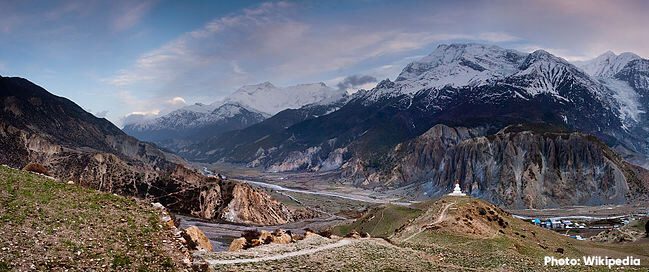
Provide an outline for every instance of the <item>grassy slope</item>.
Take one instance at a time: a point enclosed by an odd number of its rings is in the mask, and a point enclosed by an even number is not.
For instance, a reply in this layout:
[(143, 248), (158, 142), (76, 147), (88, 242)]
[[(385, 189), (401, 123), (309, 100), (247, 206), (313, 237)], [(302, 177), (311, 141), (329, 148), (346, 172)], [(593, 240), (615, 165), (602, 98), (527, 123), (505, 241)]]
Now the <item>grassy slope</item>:
[(26, 270), (31, 267), (40, 270), (55, 270), (71, 268), (82, 270), (110, 270), (149, 271), (174, 270), (179, 269), (182, 256), (175, 249), (173, 235), (160, 225), (160, 212), (149, 205), (131, 199), (87, 189), (74, 185), (65, 184), (37, 175), (0, 166), (0, 270)]
[(369, 212), (350, 224), (337, 226), (333, 228), (332, 232), (337, 235), (343, 236), (353, 230), (360, 232), (367, 232), (373, 237), (377, 237), (388, 238), (397, 229), (411, 220), (417, 217), (423, 213), (423, 210), (396, 205), (384, 205), (374, 208)]
[[(581, 256), (595, 255), (621, 257), (630, 255), (641, 259), (644, 266), (649, 265), (649, 241), (641, 241), (637, 243), (619, 244), (603, 244), (576, 240), (562, 236), (558, 233), (537, 227), (527, 222), (511, 217), (505, 212), (486, 202), (472, 198), (447, 198), (416, 204), (412, 212), (402, 212), (407, 207), (394, 207), (388, 206), (373, 210), (354, 223), (335, 227), (335, 233), (342, 235), (353, 229), (368, 231), (368, 229), (393, 230), (403, 225), (428, 225), (437, 217), (443, 206), (449, 203), (455, 203), (447, 211), (446, 219), (435, 228), (417, 234), (418, 226), (404, 232), (388, 237), (396, 246), (424, 253), (430, 256), (439, 258), (447, 265), (469, 269), (490, 270), (506, 268), (515, 271), (526, 271), (530, 269), (543, 270), (561, 270), (566, 268), (542, 266), (543, 256), (570, 257), (582, 258)], [(502, 218), (507, 225), (503, 228), (496, 220), (489, 221), (488, 216)], [(607, 270), (600, 267), (575, 267), (574, 270)], [(480, 216), (479, 207), (484, 208), (487, 213)], [(379, 221), (381, 213), (390, 215)], [(564, 254), (556, 253), (558, 248), (564, 249)], [(413, 234), (415, 235), (407, 241), (402, 241)], [(379, 236), (387, 237), (381, 230)], [(493, 210), (493, 215), (488, 211)]]

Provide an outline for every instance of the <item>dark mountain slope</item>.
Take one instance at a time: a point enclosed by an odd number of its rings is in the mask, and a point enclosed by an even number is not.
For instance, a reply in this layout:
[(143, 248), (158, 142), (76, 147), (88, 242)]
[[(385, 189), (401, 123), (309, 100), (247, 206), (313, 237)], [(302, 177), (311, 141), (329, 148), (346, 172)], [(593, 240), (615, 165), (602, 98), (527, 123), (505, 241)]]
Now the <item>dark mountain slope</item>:
[[(0, 163), (20, 168), (29, 163), (37, 163), (46, 167), (51, 175), (65, 182), (69, 181), (100, 190), (125, 195), (132, 195), (160, 202), (176, 212), (195, 215), (208, 219), (219, 219), (260, 224), (279, 224), (292, 220), (292, 215), (284, 206), (263, 192), (251, 188), (247, 185), (205, 177), (186, 167), (182, 159), (162, 151), (151, 144), (139, 141), (127, 135), (106, 120), (95, 117), (67, 99), (52, 95), (42, 88), (22, 78), (0, 77), (0, 147), (3, 151), (0, 156)], [(239, 203), (239, 197), (250, 198), (244, 202), (252, 205), (227, 208), (232, 203)], [(254, 217), (273, 210), (274, 218)]]

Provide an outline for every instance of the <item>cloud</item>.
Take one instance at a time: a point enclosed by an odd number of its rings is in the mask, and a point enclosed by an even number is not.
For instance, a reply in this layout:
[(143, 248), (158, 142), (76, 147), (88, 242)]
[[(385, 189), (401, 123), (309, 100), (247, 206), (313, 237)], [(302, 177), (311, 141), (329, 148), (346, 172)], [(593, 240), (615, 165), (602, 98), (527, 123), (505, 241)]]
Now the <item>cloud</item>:
[(159, 116), (160, 112), (159, 110), (152, 110), (154, 111), (142, 112), (132, 112), (120, 119), (120, 124), (125, 125), (132, 124), (145, 122), (153, 119)]
[(103, 110), (105, 111), (102, 111), (94, 113), (95, 116), (99, 118), (104, 118), (108, 115), (109, 111), (107, 110)]
[(168, 104), (172, 106), (182, 106), (186, 105), (186, 102), (184, 98), (180, 97), (175, 97), (167, 101), (167, 105)]
[(112, 26), (113, 30), (118, 32), (126, 30), (136, 25), (151, 9), (155, 3), (152, 1), (138, 1), (134, 2), (127, 2), (121, 9), (118, 16), (115, 16), (112, 22)]
[(295, 3), (279, 2), (269, 2), (215, 19), (196, 29), (188, 32), (156, 49), (141, 55), (132, 66), (122, 69), (106, 81), (115, 86), (128, 89), (149, 90), (158, 96), (169, 96), (181, 89), (192, 90), (193, 95), (209, 96), (223, 96), (242, 85), (268, 81), (290, 84), (321, 81), (324, 73), (352, 74), (344, 71), (357, 69), (365, 63), (427, 47), (439, 42), (462, 39), (507, 41), (517, 39), (512, 35), (499, 32), (491, 32), (475, 34), (456, 34), (415, 29), (405, 30), (399, 27), (384, 28), (369, 26), (350, 26), (343, 22), (339, 24), (318, 24), (296, 15), (302, 7)]
[(362, 86), (369, 83), (375, 83), (378, 81), (375, 77), (367, 75), (353, 75), (345, 78), (340, 82), (336, 85), (340, 90), (351, 90), (358, 89), (358, 87)]

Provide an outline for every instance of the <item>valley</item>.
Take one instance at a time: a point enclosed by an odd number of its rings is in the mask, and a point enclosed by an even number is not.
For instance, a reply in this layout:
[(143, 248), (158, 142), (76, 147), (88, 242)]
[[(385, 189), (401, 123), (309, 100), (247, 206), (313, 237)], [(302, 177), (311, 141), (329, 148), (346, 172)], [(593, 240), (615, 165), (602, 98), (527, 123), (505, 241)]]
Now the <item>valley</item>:
[[(643, 29), (647, 4), (638, 2), (532, 1), (523, 3), (436, 1), (232, 1), (168, 2), (72, 1), (2, 3), (0, 15), (0, 73), (13, 75), (0, 77), (0, 272), (9, 271), (635, 271), (649, 270), (649, 61)], [(617, 18), (612, 30), (602, 19), (621, 15), (629, 18)], [(527, 25), (539, 13), (544, 20)]]

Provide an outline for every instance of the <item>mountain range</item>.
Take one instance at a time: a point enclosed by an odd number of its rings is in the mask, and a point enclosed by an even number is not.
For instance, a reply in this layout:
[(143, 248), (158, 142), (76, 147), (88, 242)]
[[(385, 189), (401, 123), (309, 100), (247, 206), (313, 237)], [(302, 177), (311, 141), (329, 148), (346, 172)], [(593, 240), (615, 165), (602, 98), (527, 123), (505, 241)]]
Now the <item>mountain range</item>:
[(284, 87), (277, 87), (268, 82), (255, 85), (247, 85), (240, 88), (226, 98), (207, 105), (199, 103), (187, 106), (155, 119), (126, 124), (123, 129), (127, 133), (142, 140), (153, 142), (175, 152), (183, 152), (188, 145), (205, 140), (210, 137), (218, 136), (228, 131), (239, 130), (260, 122), (283, 110), (300, 108), (306, 105), (317, 103), (329, 103), (341, 99), (347, 95), (344, 91), (333, 89), (322, 83), (306, 84)]
[[(384, 80), (371, 90), (361, 90), (350, 96), (284, 110), (254, 124), (187, 143), (177, 153), (191, 160), (210, 162), (224, 161), (262, 167), (268, 171), (340, 171), (342, 180), (358, 186), (377, 188), (407, 188), (410, 193), (419, 197), (430, 197), (446, 192), (458, 178), (470, 194), (515, 207), (541, 207), (574, 204), (621, 203), (641, 196), (646, 189), (645, 170), (649, 165), (649, 121), (646, 111), (649, 106), (649, 61), (631, 53), (616, 54), (608, 52), (590, 61), (572, 63), (542, 50), (526, 53), (491, 45), (473, 44), (439, 45), (431, 54), (407, 65), (394, 81)], [(429, 135), (440, 129), (441, 124), (448, 130), (471, 131), (460, 136), (438, 139)], [(584, 197), (593, 190), (598, 196)]]

